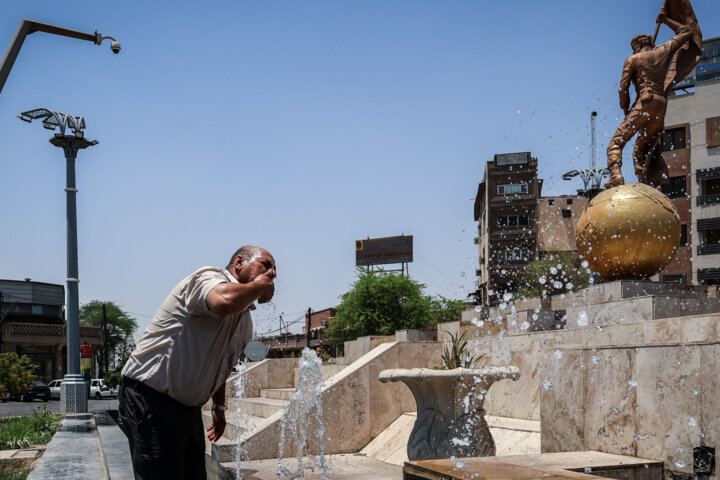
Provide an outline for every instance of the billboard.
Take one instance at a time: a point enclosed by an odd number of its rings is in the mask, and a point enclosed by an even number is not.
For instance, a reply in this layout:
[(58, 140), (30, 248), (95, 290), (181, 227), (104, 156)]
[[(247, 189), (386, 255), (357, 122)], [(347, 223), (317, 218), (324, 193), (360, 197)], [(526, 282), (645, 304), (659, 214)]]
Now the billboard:
[(403, 236), (398, 236), (378, 238), (374, 239), (356, 240), (356, 266), (363, 266), (400, 263), (408, 263), (413, 261), (413, 236)]

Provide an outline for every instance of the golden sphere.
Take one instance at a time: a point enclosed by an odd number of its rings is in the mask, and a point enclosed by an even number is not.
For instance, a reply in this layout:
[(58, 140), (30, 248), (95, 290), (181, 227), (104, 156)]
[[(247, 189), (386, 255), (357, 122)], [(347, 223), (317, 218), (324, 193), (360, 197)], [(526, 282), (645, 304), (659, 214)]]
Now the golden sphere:
[(576, 238), (578, 251), (588, 263), (591, 270), (604, 279), (639, 278), (647, 278), (659, 272), (674, 258), (679, 244), (681, 227), (679, 215), (670, 200), (661, 192), (647, 185), (639, 183), (629, 183), (603, 191), (590, 201), (581, 215), (576, 228)]

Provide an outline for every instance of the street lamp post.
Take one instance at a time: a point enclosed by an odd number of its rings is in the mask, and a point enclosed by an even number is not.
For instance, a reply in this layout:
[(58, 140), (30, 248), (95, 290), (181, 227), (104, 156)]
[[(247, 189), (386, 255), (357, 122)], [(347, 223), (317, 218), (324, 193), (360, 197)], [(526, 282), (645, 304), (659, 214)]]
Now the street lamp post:
[(111, 51), (116, 54), (120, 52), (122, 46), (113, 37), (107, 36), (103, 36), (96, 31), (92, 34), (82, 32), (44, 23), (23, 19), (20, 24), (0, 64), (0, 94), (17, 57), (26, 37), (36, 32), (43, 32), (83, 40), (90, 41), (98, 45), (107, 39), (111, 40)]
[[(41, 119), (43, 127), (52, 130), (59, 128), (60, 133), (55, 133), (50, 139), (50, 144), (63, 149), (66, 161), (66, 180), (67, 250), (67, 361), (68, 369), (61, 386), (61, 409), (67, 413), (80, 413), (87, 412), (87, 388), (80, 371), (79, 315), (77, 226), (76, 199), (77, 190), (76, 185), (75, 162), (78, 151), (98, 144), (96, 140), (89, 141), (84, 136), (85, 121), (83, 117), (56, 112), (45, 108), (40, 108), (21, 113), (18, 118), (24, 121), (31, 122), (36, 119)], [(72, 131), (72, 135), (65, 134), (68, 127)]]

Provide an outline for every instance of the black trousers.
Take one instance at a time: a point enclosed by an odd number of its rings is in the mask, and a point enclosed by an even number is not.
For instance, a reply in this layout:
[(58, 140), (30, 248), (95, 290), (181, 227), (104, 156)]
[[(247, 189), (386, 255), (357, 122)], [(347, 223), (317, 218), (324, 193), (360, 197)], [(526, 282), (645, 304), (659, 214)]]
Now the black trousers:
[(118, 393), (119, 405), (119, 426), (128, 437), (135, 479), (140, 480), (198, 479), (203, 480), (207, 478), (205, 466), (205, 440), (200, 407), (188, 407), (138, 381), (123, 377)]

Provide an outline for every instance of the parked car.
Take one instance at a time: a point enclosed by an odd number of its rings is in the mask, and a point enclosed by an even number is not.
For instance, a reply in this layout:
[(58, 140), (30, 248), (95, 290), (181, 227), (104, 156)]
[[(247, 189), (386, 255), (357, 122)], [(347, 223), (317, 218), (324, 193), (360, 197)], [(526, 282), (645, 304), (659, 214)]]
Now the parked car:
[(61, 379), (56, 379), (47, 384), (50, 389), (50, 398), (53, 399), (60, 399), (60, 388), (63, 380)]
[(99, 400), (103, 398), (109, 398), (113, 396), (108, 386), (106, 386), (103, 379), (92, 379), (90, 387), (90, 397)]
[(15, 395), (12, 395), (11, 398), (18, 400), (22, 402), (28, 401), (32, 401), (35, 399), (41, 399), (46, 403), (50, 397), (50, 388), (43, 381), (33, 381), (26, 389)]

